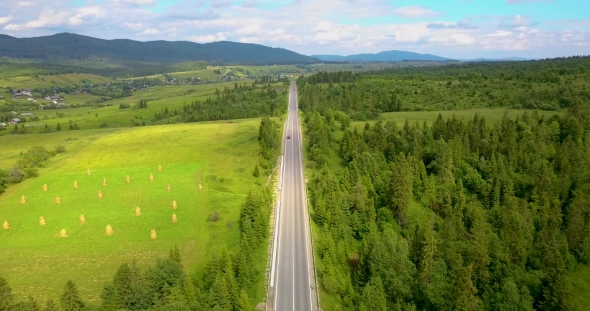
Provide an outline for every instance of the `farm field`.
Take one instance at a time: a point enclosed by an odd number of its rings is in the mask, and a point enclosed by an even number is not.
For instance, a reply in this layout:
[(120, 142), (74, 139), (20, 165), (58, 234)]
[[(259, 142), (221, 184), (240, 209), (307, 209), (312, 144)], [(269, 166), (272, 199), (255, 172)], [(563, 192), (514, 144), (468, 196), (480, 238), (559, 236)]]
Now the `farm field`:
[[(101, 124), (106, 123), (108, 127), (127, 127), (132, 126), (131, 121), (140, 123), (145, 120), (147, 124), (152, 120), (154, 113), (159, 112), (166, 107), (170, 109), (181, 109), (184, 104), (197, 100), (201, 100), (215, 96), (215, 90), (235, 86), (235, 82), (202, 85), (158, 86), (136, 92), (132, 96), (111, 100), (103, 103), (104, 107), (87, 107), (60, 109), (38, 110), (31, 111), (41, 120), (24, 123), (26, 128), (35, 134), (46, 125), (55, 129), (59, 122), (62, 127), (62, 131), (69, 131), (70, 121), (78, 125), (80, 129), (98, 129)], [(119, 109), (119, 104), (128, 104), (132, 106), (136, 104), (141, 100), (148, 100), (148, 109)], [(87, 97), (93, 98), (97, 96), (85, 95), (65, 95), (69, 98), (82, 99)], [(0, 136), (10, 134), (10, 128), (6, 131), (0, 131)]]
[[(257, 138), (259, 119), (241, 120), (119, 129), (103, 129), (57, 132), (40, 135), (11, 135), (0, 137), (0, 168), (13, 164), (20, 153), (35, 145), (43, 145), (49, 149), (62, 144), (68, 151), (51, 159), (48, 165), (40, 170), (40, 176), (10, 187), (0, 197), (0, 220), (9, 222), (11, 229), (0, 232), (0, 274), (7, 279), (16, 295), (21, 298), (31, 295), (41, 301), (48, 297), (58, 300), (66, 280), (71, 279), (77, 283), (82, 299), (96, 303), (106, 280), (111, 279), (120, 264), (136, 260), (142, 268), (167, 255), (171, 247), (177, 245), (181, 253), (184, 266), (187, 271), (202, 271), (206, 258), (225, 249), (234, 249), (238, 243), (240, 234), (238, 224), (240, 206), (254, 181), (251, 171), (258, 158), (258, 143)], [(208, 222), (208, 215), (219, 212), (220, 221)], [(115, 232), (109, 236), (105, 234), (106, 225), (111, 225)], [(158, 239), (150, 240), (150, 229), (156, 229)], [(68, 238), (59, 238), (61, 229), (66, 229)], [(46, 221), (46, 226), (40, 226), (38, 222), (41, 215)], [(140, 207), (142, 216), (135, 216), (135, 207)], [(80, 225), (80, 215), (85, 215), (86, 223)], [(172, 223), (172, 213), (177, 214), (178, 222)], [(178, 210), (172, 207), (173, 199), (178, 203)], [(27, 200), (26, 204), (20, 204), (23, 194)], [(99, 189), (105, 195), (101, 200), (98, 196)], [(60, 205), (55, 202), (57, 195), (62, 199)], [(125, 179), (127, 174), (132, 181), (128, 184)], [(78, 182), (79, 188), (73, 188), (74, 181)], [(48, 191), (43, 191), (43, 184), (48, 185)], [(91, 176), (86, 175), (87, 169), (91, 169)], [(155, 181), (148, 181), (151, 173)], [(169, 183), (171, 192), (165, 190)], [(104, 177), (108, 185), (102, 185)]]

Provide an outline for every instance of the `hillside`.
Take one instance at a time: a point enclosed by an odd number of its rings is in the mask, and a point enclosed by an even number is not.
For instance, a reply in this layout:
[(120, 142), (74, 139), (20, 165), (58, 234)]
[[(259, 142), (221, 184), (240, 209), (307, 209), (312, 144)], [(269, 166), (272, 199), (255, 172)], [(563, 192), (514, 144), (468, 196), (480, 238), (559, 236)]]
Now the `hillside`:
[(301, 63), (318, 61), (318, 59), (303, 55), (281, 48), (273, 48), (257, 44), (240, 43), (224, 41), (202, 44), (185, 41), (153, 41), (143, 42), (125, 39), (107, 40), (68, 33), (61, 33), (56, 35), (28, 38), (17, 38), (6, 35), (0, 35), (0, 56), (6, 56), (14, 58), (37, 59), (76, 59), (103, 58), (120, 61), (157, 62), (164, 63), (198, 61), (205, 61), (213, 63), (236, 64), (263, 64), (286, 63)]
[(393, 50), (391, 51), (385, 51), (373, 54), (369, 53), (350, 55), (346, 56), (332, 55), (312, 55), (312, 57), (315, 57), (321, 60), (330, 61), (342, 61), (361, 62), (384, 61), (399, 61), (410, 60), (433, 61), (446, 61), (451, 59), (446, 58), (430, 54), (422, 54), (411, 52), (405, 51)]

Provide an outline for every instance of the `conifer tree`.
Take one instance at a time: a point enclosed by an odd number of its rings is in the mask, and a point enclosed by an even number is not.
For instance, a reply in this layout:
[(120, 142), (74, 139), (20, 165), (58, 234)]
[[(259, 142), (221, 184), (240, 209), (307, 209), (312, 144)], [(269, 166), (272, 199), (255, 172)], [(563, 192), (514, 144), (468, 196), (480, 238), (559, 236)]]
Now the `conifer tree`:
[(66, 284), (65, 288), (61, 296), (60, 303), (61, 301), (61, 308), (65, 311), (79, 311), (84, 309), (85, 305), (79, 296), (77, 288), (74, 282), (69, 279)]

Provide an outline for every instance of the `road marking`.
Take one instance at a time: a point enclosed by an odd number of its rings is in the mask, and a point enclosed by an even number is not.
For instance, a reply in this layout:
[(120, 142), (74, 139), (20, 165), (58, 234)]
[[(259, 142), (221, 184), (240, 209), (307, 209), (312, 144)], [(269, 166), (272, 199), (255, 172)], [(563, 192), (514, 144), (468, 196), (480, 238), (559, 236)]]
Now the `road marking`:
[(271, 273), (271, 277), (270, 286), (274, 288), (275, 268), (276, 259), (278, 242), (278, 235), (280, 216), (280, 205), (281, 203), (280, 198), (277, 203), (277, 213), (275, 221), (275, 235), (274, 240), (273, 255)]

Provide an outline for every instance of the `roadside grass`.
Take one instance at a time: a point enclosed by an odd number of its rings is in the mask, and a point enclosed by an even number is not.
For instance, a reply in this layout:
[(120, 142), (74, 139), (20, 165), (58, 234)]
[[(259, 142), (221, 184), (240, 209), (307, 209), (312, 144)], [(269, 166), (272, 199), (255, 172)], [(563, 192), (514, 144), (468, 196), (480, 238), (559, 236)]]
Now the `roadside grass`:
[[(57, 301), (67, 279), (73, 279), (78, 285), (82, 298), (96, 304), (105, 282), (111, 279), (121, 263), (136, 260), (141, 267), (153, 264), (156, 259), (166, 257), (170, 248), (177, 244), (181, 252), (184, 266), (189, 271), (202, 272), (205, 264), (212, 254), (236, 249), (239, 242), (239, 219), (240, 207), (247, 192), (255, 185), (251, 173), (253, 165), (258, 159), (258, 119), (241, 120), (119, 129), (103, 129), (54, 133), (39, 135), (13, 135), (0, 137), (0, 145), (10, 147), (0, 153), (0, 163), (14, 162), (17, 152), (38, 144), (49, 146), (64, 144), (69, 151), (50, 160), (46, 168), (40, 169), (40, 176), (10, 187), (0, 197), (0, 219), (9, 221), (11, 228), (0, 232), (0, 274), (6, 278), (19, 299), (30, 295), (41, 300), (50, 297)], [(263, 299), (262, 280), (248, 292), (252, 298)], [(222, 217), (218, 222), (210, 222), (207, 217), (217, 211)], [(149, 235), (151, 228), (157, 231), (157, 240), (150, 240)], [(105, 228), (110, 224), (115, 234), (106, 237)], [(69, 238), (59, 238), (59, 231), (66, 228)], [(47, 225), (39, 226), (38, 222), (40, 215), (46, 219)], [(171, 223), (172, 212), (178, 215), (178, 224)], [(136, 205), (141, 208), (142, 214), (137, 218), (134, 213)], [(80, 226), (79, 217), (82, 213), (86, 218), (86, 224)], [(172, 210), (172, 199), (178, 202), (178, 210)], [(27, 204), (20, 204), (21, 195), (26, 195)], [(57, 194), (62, 198), (62, 204), (55, 204)], [(105, 194), (103, 199), (97, 198), (99, 189)], [(132, 179), (130, 185), (124, 181), (127, 175)], [(79, 188), (73, 189), (74, 180), (78, 180)], [(48, 184), (48, 192), (42, 191), (43, 184)], [(85, 175), (88, 168), (92, 170), (92, 176)], [(149, 174), (154, 174), (154, 182), (149, 181)], [(107, 186), (102, 186), (103, 177), (107, 179)], [(163, 170), (158, 173), (157, 166), (162, 164)], [(168, 183), (172, 191), (165, 191)]]

